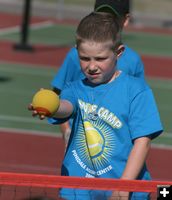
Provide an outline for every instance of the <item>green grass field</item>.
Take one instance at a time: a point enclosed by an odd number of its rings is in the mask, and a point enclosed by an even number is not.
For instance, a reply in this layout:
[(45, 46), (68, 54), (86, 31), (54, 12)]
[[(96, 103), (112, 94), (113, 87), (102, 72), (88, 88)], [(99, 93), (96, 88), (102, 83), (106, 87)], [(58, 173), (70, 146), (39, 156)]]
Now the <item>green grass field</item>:
[[(1, 99), (0, 108), (1, 112), (0, 117), (0, 128), (12, 128), (36, 131), (41, 131), (53, 133), (59, 133), (59, 128), (56, 126), (48, 125), (46, 120), (42, 121), (33, 118), (27, 108), (28, 104), (30, 103), (35, 92), (42, 87), (46, 88), (50, 88), (50, 83), (57, 70), (54, 68), (42, 67), (34, 65), (26, 65), (0, 62), (0, 85)], [(172, 125), (171, 120), (172, 106), (171, 108), (172, 97), (171, 93), (172, 89), (172, 80), (158, 79), (146, 79), (152, 88), (156, 99), (164, 127), (166, 133), (154, 141), (154, 143), (168, 145), (172, 145)], [(124, 34), (124, 41), (131, 47), (141, 54), (159, 55), (170, 56), (172, 51), (172, 36), (160, 35), (161, 34), (137, 33), (129, 32)], [(74, 38), (75, 26), (59, 25), (51, 25), (51, 26), (34, 29), (31, 28), (29, 41), (33, 44), (63, 45), (68, 45), (70, 46), (74, 44)], [(14, 32), (11, 32), (0, 35), (0, 40), (5, 40), (19, 41), (19, 31)]]

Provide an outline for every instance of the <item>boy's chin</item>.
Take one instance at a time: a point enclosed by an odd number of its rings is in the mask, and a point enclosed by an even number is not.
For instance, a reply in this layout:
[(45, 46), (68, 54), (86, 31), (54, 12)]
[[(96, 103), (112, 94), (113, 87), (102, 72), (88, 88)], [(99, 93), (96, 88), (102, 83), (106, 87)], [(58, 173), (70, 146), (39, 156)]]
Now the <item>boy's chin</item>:
[(88, 79), (88, 80), (91, 84), (96, 85), (102, 84), (102, 80), (96, 79)]
[(110, 82), (110, 80), (100, 79), (88, 79), (91, 84), (96, 85), (105, 84), (109, 82)]

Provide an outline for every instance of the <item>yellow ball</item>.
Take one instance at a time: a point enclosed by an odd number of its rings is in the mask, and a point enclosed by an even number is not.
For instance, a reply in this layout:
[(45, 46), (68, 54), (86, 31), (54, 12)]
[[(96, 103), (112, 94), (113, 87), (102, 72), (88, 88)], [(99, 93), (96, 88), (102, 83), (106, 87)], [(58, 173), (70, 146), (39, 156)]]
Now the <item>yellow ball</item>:
[(47, 89), (42, 89), (36, 93), (33, 97), (32, 104), (34, 109), (41, 115), (50, 116), (54, 113), (55, 113), (58, 108), (60, 103), (59, 98), (59, 97), (54, 91)]

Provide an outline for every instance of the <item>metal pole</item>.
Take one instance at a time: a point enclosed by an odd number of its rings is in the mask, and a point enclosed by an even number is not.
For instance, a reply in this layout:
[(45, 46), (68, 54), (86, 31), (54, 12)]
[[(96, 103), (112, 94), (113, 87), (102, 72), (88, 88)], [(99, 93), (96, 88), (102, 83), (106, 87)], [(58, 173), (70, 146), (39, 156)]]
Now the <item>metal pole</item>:
[(20, 50), (24, 50), (31, 51), (33, 50), (32, 46), (29, 45), (28, 42), (29, 26), (30, 22), (30, 18), (31, 4), (31, 0), (25, 0), (25, 4), (24, 5), (22, 21), (21, 30), (21, 40), (19, 44), (15, 44), (14, 47), (15, 49)]

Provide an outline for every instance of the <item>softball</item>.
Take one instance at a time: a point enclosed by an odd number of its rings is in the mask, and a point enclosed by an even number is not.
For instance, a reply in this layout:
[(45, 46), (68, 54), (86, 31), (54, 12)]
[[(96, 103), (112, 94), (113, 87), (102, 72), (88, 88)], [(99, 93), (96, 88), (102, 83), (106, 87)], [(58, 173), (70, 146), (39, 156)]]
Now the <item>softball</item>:
[(50, 116), (56, 112), (58, 108), (60, 103), (59, 98), (59, 97), (54, 91), (47, 89), (41, 89), (33, 96), (32, 105), (33, 107), (39, 114), (40, 115)]

